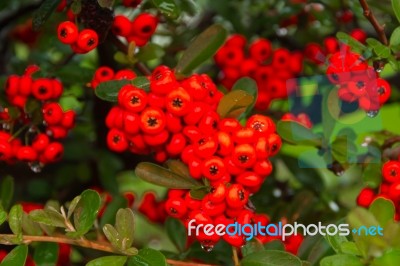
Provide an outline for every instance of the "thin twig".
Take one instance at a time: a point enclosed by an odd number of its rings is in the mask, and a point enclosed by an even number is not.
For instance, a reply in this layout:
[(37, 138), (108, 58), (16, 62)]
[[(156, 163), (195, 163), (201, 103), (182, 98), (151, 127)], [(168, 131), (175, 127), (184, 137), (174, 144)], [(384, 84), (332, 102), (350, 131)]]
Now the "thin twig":
[(233, 257), (234, 266), (240, 266), (239, 258), (238, 255), (236, 247), (232, 247)]
[(366, 18), (367, 18), (374, 28), (380, 40), (384, 45), (388, 45), (388, 41), (386, 35), (384, 31), (384, 26), (381, 25), (376, 18), (370, 9), (368, 4), (366, 0), (359, 0), (360, 3), (363, 9), (363, 13)]

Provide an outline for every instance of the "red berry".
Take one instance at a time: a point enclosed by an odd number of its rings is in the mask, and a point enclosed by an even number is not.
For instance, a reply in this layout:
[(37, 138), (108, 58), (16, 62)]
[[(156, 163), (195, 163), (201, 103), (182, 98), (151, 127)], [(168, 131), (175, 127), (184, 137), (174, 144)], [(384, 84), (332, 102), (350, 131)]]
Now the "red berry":
[(17, 156), (16, 156), (18, 160), (28, 162), (32, 162), (36, 160), (38, 156), (36, 150), (29, 146), (23, 146), (18, 149)]
[(248, 197), (249, 197), (248, 191), (244, 189), (242, 185), (238, 184), (233, 184), (228, 188), (226, 201), (229, 207), (234, 208), (240, 208), (244, 206), (248, 201)]
[(63, 117), (63, 112), (61, 106), (57, 103), (47, 103), (49, 104), (45, 104), (42, 110), (43, 114), (44, 121), (49, 125), (56, 125), (60, 123)]
[(220, 157), (213, 156), (213, 157), (204, 160), (202, 170), (203, 176), (212, 181), (220, 179), (226, 173), (226, 169), (225, 165), (223, 161)]
[(45, 163), (49, 162), (53, 162), (58, 161), (62, 157), (64, 149), (61, 143), (57, 142), (52, 142), (46, 147), (43, 153), (43, 158)]
[(118, 102), (120, 106), (124, 107), (127, 111), (134, 112), (139, 112), (143, 110), (146, 106), (147, 104), (147, 95), (145, 91), (141, 89), (135, 87), (135, 86), (129, 84), (122, 87), (118, 95)]
[(233, 148), (232, 157), (233, 163), (238, 166), (244, 168), (248, 168), (253, 166), (256, 161), (256, 155), (255, 150), (253, 146), (249, 144), (241, 144)]
[(77, 47), (82, 50), (86, 52), (88, 52), (92, 50), (97, 47), (98, 43), (98, 35), (94, 30), (90, 29), (84, 29), (79, 33), (77, 41)]
[[(31, 77), (32, 76), (25, 75), (21, 77), (19, 81), (19, 95), (26, 97), (27, 97), (31, 94), (32, 90), (32, 85), (33, 81)], [(35, 95), (34, 95), (35, 97), (37, 96)]]
[(181, 133), (177, 133), (172, 136), (171, 139), (165, 148), (169, 155), (174, 156), (181, 154), (186, 146), (186, 140), (185, 136)]
[(35, 98), (39, 100), (45, 101), (51, 99), (53, 95), (53, 85), (52, 80), (45, 78), (39, 78), (34, 81), (32, 85), (32, 93)]
[(41, 133), (36, 136), (32, 143), (32, 148), (36, 150), (37, 152), (41, 152), (42, 151), (48, 146), (50, 142), (49, 137), (45, 134)]
[(94, 75), (94, 79), (100, 82), (102, 82), (110, 80), (114, 78), (114, 70), (107, 66), (103, 66), (101, 67), (100, 67), (96, 70)]
[(166, 122), (165, 114), (164, 113), (161, 109), (149, 107), (142, 111), (140, 118), (140, 125), (139, 123), (140, 128), (144, 133), (151, 134), (155, 134), (159, 133), (165, 128)]
[(131, 25), (131, 32), (132, 34), (140, 37), (141, 38), (149, 38), (152, 36), (156, 29), (158, 22), (158, 18), (148, 13), (141, 13), (134, 19)]
[(181, 218), (185, 216), (187, 212), (187, 208), (186, 204), (184, 200), (180, 198), (171, 198), (167, 200), (165, 205), (165, 209), (169, 215), (175, 218)]
[(206, 195), (203, 199), (201, 204), (201, 208), (204, 212), (206, 214), (210, 216), (210, 217), (214, 217), (223, 214), (226, 208), (226, 206), (225, 202), (222, 201), (217, 203), (211, 200), (209, 195)]
[(62, 43), (67, 44), (71, 44), (76, 42), (78, 38), (78, 28), (75, 23), (69, 21), (65, 21), (65, 22), (60, 23), (57, 30), (58, 36), (58, 38)]
[(165, 130), (161, 130), (163, 131), (153, 134), (144, 134), (143, 136), (144, 140), (147, 145), (156, 147), (166, 143), (169, 137), (169, 133)]
[(178, 87), (167, 94), (166, 99), (166, 108), (168, 112), (176, 116), (183, 116), (187, 114), (190, 111), (191, 107), (191, 97), (188, 92), (184, 89), (180, 87)]
[(74, 127), (76, 114), (73, 110), (67, 110), (63, 115), (61, 122), (61, 124), (64, 128), (69, 129), (73, 128)]
[(400, 162), (396, 161), (389, 161), (385, 163), (382, 168), (382, 174), (385, 180), (386, 181), (390, 183), (399, 182), (400, 182)]
[(368, 207), (371, 203), (373, 200), (375, 196), (375, 192), (372, 189), (368, 188), (363, 188), (357, 198), (357, 204), (360, 206), (364, 207)]
[(126, 133), (129, 134), (133, 135), (138, 133), (139, 131), (139, 123), (140, 119), (139, 115), (132, 113), (126, 112), (125, 115), (124, 122), (124, 126), (123, 128)]
[(257, 115), (253, 115), (247, 120), (246, 125), (246, 127), (251, 128), (257, 132), (266, 133), (271, 134), (269, 133), (273, 133), (276, 131), (276, 127), (273, 121), (269, 117), (262, 115), (255, 114)]
[(263, 62), (269, 58), (271, 54), (271, 43), (266, 39), (260, 38), (252, 43), (249, 48), (250, 57), (254, 59), (259, 62)]
[(131, 31), (131, 24), (130, 20), (126, 17), (122, 15), (118, 15), (116, 16), (115, 16), (112, 27), (112, 30), (114, 34), (119, 35), (125, 37), (129, 36)]
[(268, 140), (269, 154), (271, 156), (275, 156), (279, 151), (282, 145), (282, 141), (278, 134), (272, 134), (266, 139)]
[(217, 150), (218, 146), (218, 144), (215, 139), (214, 137), (210, 136), (206, 137), (202, 137), (195, 142), (194, 145), (194, 151), (197, 156), (204, 159), (209, 158), (214, 155)]
[(121, 131), (117, 129), (113, 128), (108, 132), (107, 139), (107, 144), (110, 150), (117, 152), (121, 152), (125, 151), (128, 147), (128, 142), (126, 137), (124, 133)]
[(236, 178), (236, 182), (244, 186), (245, 187), (257, 187), (261, 185), (264, 179), (254, 172), (252, 172), (248, 171), (243, 173)]
[(212, 187), (210, 193), (208, 194), (209, 196), (209, 200), (215, 203), (221, 202), (224, 201), (226, 193), (226, 188), (224, 184), (221, 183)]
[(12, 148), (10, 144), (7, 140), (3, 139), (0, 139), (0, 161), (3, 161), (9, 159), (12, 155)]
[(153, 72), (150, 78), (150, 87), (151, 91), (155, 93), (160, 95), (164, 95), (168, 93), (178, 87), (178, 84), (175, 77), (174, 73), (168, 67), (162, 66), (158, 66)]
[(118, 80), (125, 79), (131, 80), (135, 78), (137, 76), (135, 72), (131, 70), (127, 69), (123, 69), (125, 70), (120, 70), (115, 73), (115, 75), (114, 79)]

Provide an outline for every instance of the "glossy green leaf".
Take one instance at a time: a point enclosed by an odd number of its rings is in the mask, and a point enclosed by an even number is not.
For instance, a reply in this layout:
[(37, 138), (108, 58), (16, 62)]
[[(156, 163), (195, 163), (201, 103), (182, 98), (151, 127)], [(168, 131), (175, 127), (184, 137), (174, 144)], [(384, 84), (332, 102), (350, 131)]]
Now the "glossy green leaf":
[(153, 3), (161, 13), (168, 17), (172, 19), (175, 19), (179, 17), (180, 13), (180, 9), (176, 2), (173, 0), (152, 0)]
[(368, 186), (372, 188), (376, 188), (380, 185), (382, 180), (381, 167), (382, 166), (381, 163), (369, 163), (364, 170), (362, 175), (363, 181)]
[(191, 198), (201, 200), (210, 192), (210, 187), (204, 186), (198, 186), (200, 187), (196, 187), (190, 190), (190, 194)]
[(131, 83), (131, 81), (127, 80), (113, 80), (111, 81), (102, 82), (95, 88), (95, 92), (96, 96), (105, 101), (113, 102), (117, 102), (118, 93), (123, 86)]
[(183, 177), (187, 177), (190, 178), (190, 174), (188, 166), (181, 161), (179, 160), (175, 160), (171, 159), (165, 162), (165, 166), (171, 171)]
[(395, 207), (392, 201), (384, 198), (376, 198), (372, 203), (369, 208), (370, 212), (374, 215), (377, 220), (382, 227), (385, 227), (388, 222), (394, 220), (395, 212)]
[(185, 227), (182, 223), (182, 222), (176, 219), (169, 217), (166, 221), (165, 223), (166, 231), (169, 237), (172, 242), (180, 252), (181, 252), (185, 251), (186, 247), (187, 239), (187, 231)]
[(383, 255), (377, 258), (372, 262), (371, 266), (397, 266), (399, 265), (400, 257), (400, 250), (398, 249), (394, 249), (392, 250), (386, 250)]
[(59, 247), (57, 243), (41, 242), (35, 247), (35, 251), (33, 257), (34, 261), (37, 266), (46, 266), (55, 265), (58, 259)]
[(34, 12), (33, 14), (32, 25), (34, 30), (36, 31), (40, 29), (41, 27), (47, 20), (57, 7), (59, 3), (59, 0), (44, 0), (39, 9)]
[(154, 265), (161, 266), (165, 266), (167, 265), (166, 260), (163, 254), (160, 252), (156, 250), (148, 248), (145, 248), (140, 250), (138, 254), (135, 256), (130, 257), (128, 261), (128, 266), (156, 266)]
[(322, 141), (320, 137), (313, 133), (311, 130), (296, 122), (288, 121), (279, 121), (277, 124), (277, 131), (281, 138), (288, 142), (292, 144), (304, 145), (318, 147), (322, 146)]
[(112, 8), (114, 4), (114, 0), (97, 0), (99, 5), (104, 8)]
[(342, 265), (351, 266), (362, 266), (364, 265), (360, 260), (358, 257), (346, 254), (336, 254), (338, 255), (329, 256), (322, 259), (320, 263), (320, 266), (344, 266)]
[(215, 53), (224, 42), (228, 35), (227, 30), (220, 25), (215, 24), (208, 28), (195, 38), (195, 39), (186, 50), (183, 54), (178, 63), (176, 67), (176, 73), (182, 75), (186, 75), (190, 74), (193, 70), (199, 66), (204, 62), (215, 54)]
[(379, 41), (373, 38), (368, 38), (366, 41), (366, 42), (373, 50), (378, 57), (384, 58), (388, 58), (391, 54), (390, 48)]
[(329, 244), (336, 253), (341, 253), (341, 248), (343, 243), (348, 242), (346, 236), (342, 236), (338, 233), (335, 235), (331, 235), (327, 234), (326, 233), (325, 238)]
[(34, 210), (29, 213), (29, 217), (34, 221), (38, 223), (48, 225), (48, 226), (61, 227), (65, 228), (66, 227), (64, 217), (59, 213), (51, 209), (47, 209), (43, 210)]
[(339, 119), (339, 117), (341, 110), (341, 106), (340, 101), (338, 95), (338, 90), (339, 89), (336, 88), (332, 89), (327, 89), (323, 92), (322, 107), (322, 123), (324, 138), (327, 140), (329, 140), (336, 125)]
[(390, 42), (389, 42), (391, 46), (399, 46), (400, 44), (400, 26), (396, 28), (392, 33), (390, 37)]
[(332, 143), (331, 146), (332, 154), (335, 160), (341, 164), (343, 165), (351, 163), (356, 161), (357, 149), (356, 145), (355, 144), (352, 139), (348, 138), (348, 136), (344, 135), (340, 135), (342, 136), (338, 136)]
[(7, 219), (7, 214), (4, 210), (0, 209), (0, 225), (2, 225)]
[[(250, 95), (248, 92), (241, 90), (232, 90), (227, 94), (223, 96), (219, 103), (217, 108), (217, 112), (222, 118), (229, 117), (239, 117), (247, 108), (253, 104), (254, 96)], [(238, 111), (240, 112), (235, 112)]]
[(142, 162), (137, 165), (135, 170), (135, 174), (142, 179), (150, 183), (161, 186), (169, 188), (184, 189), (191, 189), (196, 187), (202, 184), (191, 178), (183, 177), (174, 173), (171, 171), (156, 164), (146, 162)]
[(1, 205), (4, 209), (8, 209), (12, 200), (14, 193), (14, 181), (13, 177), (9, 176), (7, 176), (1, 178), (0, 191), (0, 200)]
[(86, 264), (86, 266), (111, 266), (109, 265), (116, 266), (124, 266), (128, 258), (127, 256), (104, 256), (106, 257), (101, 257), (91, 261)]
[(0, 264), (0, 266), (24, 266), (28, 253), (28, 247), (25, 245), (20, 245), (18, 246), (17, 246), (12, 250), (7, 255), (2, 261)]
[(81, 198), (81, 196), (79, 195), (77, 196), (70, 202), (68, 207), (67, 218), (69, 219), (75, 210), (75, 209)]
[(159, 59), (164, 56), (165, 52), (163, 48), (160, 46), (154, 43), (151, 43), (151, 42), (146, 45), (140, 48), (139, 52), (135, 55), (138, 60), (142, 62), (145, 62), (156, 59)]
[(264, 247), (262, 243), (256, 239), (254, 237), (252, 240), (247, 242), (241, 249), (243, 256), (246, 257), (252, 254), (253, 253), (264, 251)]
[(31, 235), (36, 236), (34, 235), (40, 236), (38, 235), (43, 235), (43, 231), (38, 223), (34, 222), (24, 211), (22, 219), (22, 229), (24, 233), (24, 234)]
[(17, 238), (21, 238), (22, 236), (22, 222), (23, 210), (21, 205), (19, 203), (18, 205), (14, 205), (10, 210), (9, 215), (9, 226), (11, 230), (17, 237)]
[(342, 242), (340, 246), (340, 249), (342, 253), (351, 255), (360, 256), (362, 255), (359, 250), (357, 246), (354, 242), (346, 241), (348, 242)]
[(133, 243), (134, 235), (134, 215), (132, 210), (128, 208), (124, 208), (126, 209), (121, 209), (117, 211), (116, 218), (115, 227), (119, 235), (122, 240), (122, 250), (125, 250), (131, 247)]
[(257, 84), (253, 79), (246, 77), (244, 77), (235, 82), (235, 83), (232, 88), (232, 91), (239, 90), (246, 91), (249, 95), (253, 96), (253, 100), (251, 104), (247, 107), (245, 112), (238, 118), (239, 120), (249, 115), (254, 107), (255, 104), (257, 100), (258, 94), (258, 89)]
[(396, 17), (399, 22), (400, 22), (400, 1), (396, 0), (391, 0), (393, 10)]
[(355, 39), (349, 35), (343, 32), (338, 32), (336, 35), (337, 38), (342, 42), (351, 46), (352, 50), (356, 51), (357, 52), (362, 53), (368, 48), (360, 42)]
[(142, 89), (148, 92), (150, 91), (150, 82), (148, 78), (144, 76), (139, 76), (132, 80), (131, 79), (131, 84), (138, 88)]
[(114, 247), (117, 249), (121, 250), (122, 248), (118, 232), (117, 231), (114, 226), (110, 225), (111, 224), (107, 224), (103, 226), (103, 232), (106, 237), (112, 245)]
[(256, 252), (249, 255), (242, 260), (241, 263), (242, 266), (297, 266), (302, 266), (301, 260), (297, 257), (290, 253), (285, 252), (276, 250), (266, 250), (264, 251)]
[(92, 227), (96, 218), (101, 205), (101, 200), (99, 195), (96, 191), (92, 190), (86, 190), (81, 194), (81, 198), (76, 207), (74, 213), (73, 218), (76, 231), (76, 236), (81, 236), (87, 233)]

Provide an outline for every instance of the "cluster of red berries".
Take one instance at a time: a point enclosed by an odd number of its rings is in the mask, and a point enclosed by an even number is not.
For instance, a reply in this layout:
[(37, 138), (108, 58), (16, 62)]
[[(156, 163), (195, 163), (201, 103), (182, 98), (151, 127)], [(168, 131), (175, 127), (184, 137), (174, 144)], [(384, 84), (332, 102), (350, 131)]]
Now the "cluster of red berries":
[(70, 45), (72, 50), (76, 53), (81, 54), (87, 53), (96, 48), (99, 42), (99, 38), (97, 32), (91, 29), (87, 28), (79, 31), (78, 27), (74, 22), (68, 21), (64, 21), (58, 25), (57, 32), (58, 39), (63, 43)]
[(327, 70), (327, 77), (332, 83), (339, 86), (338, 95), (343, 101), (350, 102), (358, 101), (359, 107), (374, 116), (380, 108), (389, 98), (391, 93), (391, 89), (389, 83), (383, 79), (379, 77), (379, 73), (371, 66), (369, 66), (367, 61), (358, 54), (350, 51), (342, 51), (332, 54), (329, 58), (329, 64)]
[(284, 99), (292, 92), (287, 88), (286, 81), (297, 76), (302, 70), (302, 65), (303, 55), (299, 52), (292, 52), (284, 48), (280, 48), (273, 50), (270, 41), (264, 38), (260, 38), (252, 42), (249, 47), (247, 56), (245, 50), (247, 42), (245, 37), (238, 34), (233, 34), (217, 52), (214, 57), (215, 62), (221, 70), (220, 77), (220, 82), (229, 90), (239, 78), (247, 76), (252, 78), (256, 81), (258, 88), (258, 97), (255, 107), (260, 110), (264, 110), (268, 108), (270, 103), (273, 99)]
[(92, 80), (90, 84), (90, 86), (94, 89), (101, 83), (106, 81), (117, 80), (125, 79), (130, 80), (134, 79), (137, 76), (135, 72), (129, 69), (126, 69), (120, 70), (116, 72), (111, 68), (106, 66), (103, 66), (98, 68), (95, 72)]
[(379, 189), (374, 189), (367, 187), (361, 190), (357, 198), (357, 205), (364, 207), (369, 207), (372, 202), (377, 198), (382, 197), (389, 200), (393, 201), (396, 211), (395, 218), (398, 222), (400, 219), (400, 161), (391, 160), (385, 163), (382, 168), (382, 175), (383, 179)]
[(308, 115), (304, 113), (300, 113), (297, 115), (295, 115), (291, 113), (287, 113), (283, 115), (281, 119), (283, 121), (289, 121), (296, 122), (302, 125), (307, 128), (311, 129), (313, 125), (311, 120)]
[[(32, 170), (39, 171), (41, 165), (57, 161), (63, 155), (63, 145), (58, 140), (66, 137), (69, 130), (72, 129), (75, 123), (75, 113), (71, 110), (63, 112), (61, 105), (56, 102), (63, 92), (62, 84), (59, 80), (51, 78), (41, 78), (33, 79), (32, 74), (40, 69), (36, 66), (29, 66), (23, 76), (11, 75), (9, 76), (6, 83), (5, 92), (10, 106), (5, 107), (1, 107), (0, 118), (2, 129), (0, 129), (0, 161), (5, 161), (12, 164), (16, 160), (30, 163)], [(37, 107), (34, 111), (27, 107), (27, 102), (37, 102)], [(42, 123), (38, 122), (38, 115)], [(13, 108), (16, 108), (16, 113)], [(21, 135), (25, 136), (20, 138)]]
[[(330, 55), (342, 51), (342, 52), (350, 50), (348, 46), (344, 44), (339, 42), (339, 40), (335, 37), (331, 36), (325, 38), (322, 46), (317, 43), (308, 43), (305, 48), (304, 53), (305, 57), (314, 63), (319, 65), (326, 63), (326, 58)], [(365, 43), (367, 36), (365, 32), (361, 29), (357, 28), (350, 32), (350, 36), (361, 43)]]
[(158, 23), (158, 18), (150, 13), (141, 13), (131, 21), (126, 16), (120, 15), (115, 16), (114, 21), (112, 26), (112, 30), (114, 34), (120, 36), (125, 37), (128, 42), (133, 42), (139, 47), (144, 46), (149, 41), (151, 37), (154, 33), (157, 27)]

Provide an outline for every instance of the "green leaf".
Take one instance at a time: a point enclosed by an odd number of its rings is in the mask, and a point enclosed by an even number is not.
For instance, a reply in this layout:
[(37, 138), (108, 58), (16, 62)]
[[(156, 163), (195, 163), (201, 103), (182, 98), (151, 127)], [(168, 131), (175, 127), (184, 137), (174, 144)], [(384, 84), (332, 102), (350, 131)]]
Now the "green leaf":
[(235, 82), (235, 83), (232, 88), (232, 91), (239, 90), (245, 91), (246, 92), (250, 95), (254, 97), (253, 98), (252, 104), (249, 105), (244, 113), (238, 118), (239, 120), (249, 115), (253, 108), (257, 100), (258, 93), (258, 89), (257, 84), (253, 79), (246, 77), (244, 77)]
[(390, 46), (399, 46), (400, 44), (400, 26), (396, 28), (392, 33), (390, 37)]
[(114, 4), (114, 0), (98, 0), (98, 3), (101, 7), (106, 8), (110, 8), (110, 9), (112, 8)]
[(8, 254), (2, 261), (0, 264), (0, 266), (24, 266), (28, 252), (28, 247), (25, 245), (20, 245), (16, 247), (10, 252)]
[(178, 63), (176, 67), (176, 73), (182, 75), (188, 75), (193, 70), (199, 66), (205, 61), (214, 55), (215, 53), (224, 42), (228, 34), (226, 30), (220, 25), (215, 24), (211, 26), (199, 35), (197, 37), (184, 52)]
[(101, 227), (105, 225), (106, 224), (115, 224), (116, 216), (117, 211), (122, 208), (125, 208), (127, 205), (127, 200), (121, 195), (114, 195), (111, 202), (107, 204), (106, 208), (102, 216), (100, 221), (100, 225)]
[(360, 42), (355, 39), (349, 35), (343, 32), (338, 32), (336, 35), (337, 38), (342, 42), (349, 45), (353, 50), (357, 52), (362, 53), (368, 48)]
[(142, 179), (150, 183), (161, 186), (169, 188), (184, 189), (191, 189), (201, 185), (195, 180), (191, 178), (183, 177), (174, 173), (171, 171), (156, 164), (146, 162), (142, 162), (137, 165), (135, 170), (135, 174)]
[(110, 225), (111, 224), (107, 224), (103, 226), (103, 233), (104, 233), (106, 237), (112, 245), (113, 246), (117, 249), (120, 250), (122, 249), (121, 243), (119, 240), (119, 235), (117, 231), (114, 226)]
[(2, 178), (0, 186), (0, 202), (2, 207), (6, 210), (8, 209), (12, 200), (14, 192), (14, 181), (13, 177), (9, 176), (5, 176), (7, 177)]
[(170, 159), (169, 160), (165, 162), (165, 166), (171, 171), (176, 174), (181, 175), (179, 176), (190, 178), (190, 174), (188, 166), (182, 162), (183, 161)]
[(190, 194), (191, 198), (201, 200), (210, 192), (210, 187), (204, 186), (198, 186), (200, 187), (196, 187), (190, 190)]
[(135, 55), (138, 60), (142, 62), (145, 62), (156, 59), (159, 59), (164, 56), (165, 52), (163, 48), (160, 46), (154, 43), (148, 43), (148, 44), (140, 48), (139, 52)]
[(70, 202), (68, 207), (67, 218), (69, 219), (75, 210), (75, 209), (81, 198), (81, 196), (79, 195), (77, 196)]
[(186, 250), (187, 237), (187, 232), (185, 226), (179, 220), (169, 217), (168, 217), (165, 223), (166, 231), (169, 237), (172, 242), (180, 252), (182, 252)]
[(35, 235), (40, 236), (38, 235), (43, 235), (43, 232), (39, 224), (35, 222), (24, 212), (23, 214), (22, 221), (22, 228), (24, 233), (28, 235)]
[(320, 266), (344, 266), (342, 265), (351, 266), (361, 266), (365, 264), (361, 263), (360, 259), (355, 256), (350, 255), (346, 254), (336, 254), (338, 255), (329, 256), (322, 259), (320, 263)]
[(54, 210), (50, 209), (46, 209), (42, 210), (36, 210), (32, 211), (29, 213), (29, 217), (34, 221), (38, 223), (56, 227), (61, 227), (66, 228), (64, 217), (61, 214)]
[(277, 131), (280, 136), (286, 141), (292, 144), (304, 145), (309, 146), (320, 147), (322, 144), (321, 138), (317, 135), (312, 132), (311, 130), (296, 122), (288, 121), (279, 121), (277, 124)]
[(147, 92), (151, 91), (150, 90), (150, 82), (148, 78), (144, 76), (139, 76), (132, 80), (131, 79), (131, 84), (138, 88), (145, 90)]
[(156, 250), (148, 248), (145, 248), (140, 250), (138, 254), (135, 256), (130, 257), (128, 261), (128, 266), (156, 266), (154, 265), (161, 266), (165, 266), (167, 265), (166, 260), (163, 254), (160, 252)]
[(395, 15), (398, 21), (400, 22), (400, 1), (396, 0), (392, 0), (391, 3), (392, 1), (392, 7)]
[(246, 245), (241, 248), (241, 250), (244, 258), (250, 255), (251, 254), (258, 252), (264, 251), (264, 247), (262, 243), (256, 239), (254, 237), (252, 240), (247, 242)]
[(281, 251), (275, 250), (264, 250), (266, 251), (255, 252), (244, 258), (241, 262), (241, 266), (279, 266), (301, 266), (302, 264), (301, 260), (297, 257), (289, 253)]
[(116, 215), (116, 220), (115, 227), (121, 239), (122, 243), (122, 250), (125, 250), (131, 247), (133, 243), (134, 233), (134, 215), (132, 210), (128, 208), (124, 208), (126, 209), (119, 209)]
[(81, 0), (73, 0), (72, 5), (71, 3), (71, 8), (70, 8), (72, 12), (72, 13), (76, 15), (81, 13), (82, 9), (82, 4)]
[(153, 2), (157, 9), (159, 9), (161, 13), (168, 17), (172, 19), (174, 19), (178, 18), (180, 14), (180, 10), (179, 7), (174, 0), (154, 0), (151, 2)]
[(22, 240), (22, 222), (23, 210), (21, 205), (19, 203), (18, 205), (14, 205), (11, 209), (9, 213), (9, 225), (12, 232), (21, 240)]
[(392, 250), (386, 250), (383, 255), (377, 258), (373, 261), (371, 265), (374, 266), (397, 266), (399, 265), (400, 257), (400, 251), (399, 249), (396, 249)]
[(120, 90), (124, 85), (131, 84), (131, 81), (127, 80), (113, 80), (111, 81), (102, 82), (95, 88), (95, 92), (96, 96), (105, 101), (113, 102), (117, 102), (117, 100), (118, 94)]
[(128, 258), (127, 256), (104, 256), (91, 261), (86, 264), (86, 266), (108, 266), (112, 265), (113, 266), (124, 266)]
[(325, 234), (325, 238), (329, 244), (336, 253), (341, 253), (341, 248), (343, 243), (348, 242), (347, 238), (344, 236), (339, 235), (339, 233), (338, 233), (334, 235)]
[(36, 10), (33, 14), (32, 24), (34, 31), (38, 31), (41, 27), (47, 20), (57, 7), (59, 3), (59, 0), (44, 0), (44, 1), (41, 5), (38, 10)]
[(349, 242), (342, 242), (340, 248), (341, 252), (345, 254), (360, 256), (362, 255), (357, 246), (354, 242), (353, 242), (347, 241)]
[(357, 149), (357, 148), (353, 140), (346, 135), (340, 135), (342, 136), (337, 136), (337, 138), (333, 141), (331, 145), (332, 153), (333, 156), (336, 161), (343, 165), (351, 163), (356, 161)]
[(387, 46), (386, 46), (379, 41), (373, 38), (367, 38), (366, 42), (373, 50), (378, 57), (384, 58), (388, 58), (391, 54), (390, 48)]
[(74, 223), (76, 231), (75, 237), (84, 235), (91, 229), (97, 217), (97, 214), (100, 208), (101, 204), (101, 199), (99, 195), (96, 191), (92, 190), (85, 190), (81, 195), (81, 199), (78, 203), (75, 209), (74, 214)]
[(363, 181), (367, 186), (372, 188), (376, 188), (380, 185), (382, 180), (381, 167), (382, 166), (381, 163), (369, 163), (364, 170), (362, 175), (363, 179)]
[(59, 247), (57, 243), (42, 242), (37, 244), (33, 257), (34, 260), (37, 266), (46, 266), (55, 265), (58, 259)]
[(341, 113), (341, 108), (340, 101), (338, 95), (338, 90), (339, 89), (336, 88), (332, 89), (327, 89), (323, 92), (322, 107), (322, 123), (324, 138), (327, 140), (329, 140), (331, 136), (336, 124), (339, 119), (340, 111)]
[(2, 225), (7, 219), (7, 214), (4, 210), (0, 209), (0, 225)]
[(227, 94), (223, 96), (219, 103), (217, 108), (217, 112), (220, 116), (221, 118), (230, 117), (238, 117), (243, 113), (244, 113), (249, 106), (253, 104), (254, 97), (247, 92), (242, 90), (232, 90)]
[(392, 201), (384, 198), (376, 198), (372, 203), (369, 208), (370, 212), (374, 215), (377, 220), (382, 227), (385, 227), (388, 222), (393, 220), (394, 219), (395, 211), (395, 207)]

